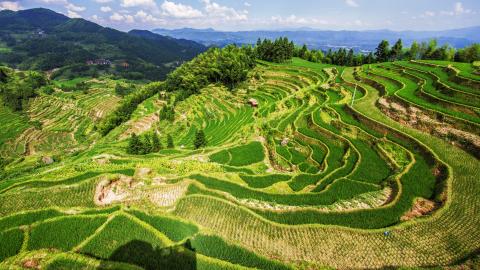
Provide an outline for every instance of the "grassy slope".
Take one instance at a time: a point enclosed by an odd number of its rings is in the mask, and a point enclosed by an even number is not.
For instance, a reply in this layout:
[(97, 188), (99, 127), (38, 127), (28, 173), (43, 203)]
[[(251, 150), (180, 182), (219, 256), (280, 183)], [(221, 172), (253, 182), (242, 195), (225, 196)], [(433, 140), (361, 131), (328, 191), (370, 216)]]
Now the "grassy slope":
[[(265, 257), (291, 262), (306, 261), (317, 265), (327, 265), (341, 268), (352, 267), (371, 268), (388, 266), (425, 266), (451, 263), (461, 259), (480, 247), (480, 222), (478, 194), (480, 187), (474, 179), (480, 179), (480, 162), (457, 148), (439, 139), (399, 124), (382, 114), (374, 104), (379, 98), (377, 89), (361, 84), (367, 92), (365, 96), (358, 96), (353, 108), (361, 114), (415, 138), (428, 147), (450, 166), (451, 174), (447, 205), (432, 216), (382, 229), (393, 222), (382, 218), (382, 212), (389, 210), (381, 207), (370, 211), (357, 210), (342, 212), (310, 213), (313, 223), (346, 225), (342, 227), (315, 224), (292, 226), (279, 223), (296, 224), (298, 217), (308, 221), (309, 216), (296, 209), (285, 211), (275, 219), (275, 211), (255, 210), (239, 205), (238, 200), (258, 199), (268, 202), (277, 202), (310, 211), (304, 204), (334, 203), (339, 199), (353, 199), (356, 194), (378, 189), (376, 185), (389, 175), (383, 159), (365, 143), (380, 136), (345, 113), (343, 104), (349, 100), (337, 89), (314, 95), (315, 87), (328, 80), (343, 84), (342, 78), (334, 76), (328, 65), (313, 64), (296, 58), (292, 63), (263, 67), (270, 73), (264, 78), (272, 87), (255, 93), (276, 107), (259, 117), (250, 108), (242, 109), (236, 107), (241, 98), (218, 91), (209, 92), (185, 102), (187, 118), (193, 115), (195, 126), (205, 125), (207, 136), (212, 142), (212, 147), (204, 151), (181, 150), (137, 157), (126, 155), (121, 144), (105, 139), (86, 151), (65, 158), (63, 163), (33, 170), (28, 168), (0, 183), (0, 214), (4, 216), (17, 213), (22, 214), (0, 219), (0, 236), (9, 243), (0, 253), (4, 258), (17, 254), (21, 241), (27, 249), (54, 248), (66, 251), (73, 249), (107, 259), (122, 245), (134, 239), (141, 239), (164, 248), (191, 238), (198, 249), (197, 264), (199, 269), (256, 267), (264, 269), (289, 268)], [(57, 206), (67, 210), (73, 207), (95, 208), (91, 200), (99, 175), (134, 175), (132, 168), (148, 167), (160, 175), (167, 175), (178, 181), (185, 177), (192, 178), (205, 186), (190, 186), (187, 196), (179, 200), (173, 213), (195, 223), (186, 223), (180, 219), (164, 217), (161, 210), (154, 215), (139, 212), (115, 212), (95, 213), (63, 217), (64, 213), (55, 209), (28, 213), (22, 211)], [(278, 143), (290, 129), (314, 133), (310, 139), (297, 138), (284, 149), (290, 157), (283, 161), (282, 165), (297, 165), (311, 162), (309, 149), (321, 149), (325, 152), (318, 162), (329, 161), (331, 166), (323, 176), (320, 172), (317, 179), (298, 172), (282, 174), (278, 179), (264, 172), (268, 169), (263, 162), (270, 147), (267, 143), (251, 142), (263, 120), (270, 121)], [(99, 262), (85, 257), (74, 258), (58, 254), (58, 260), (52, 260), (52, 265), (94, 265)], [(315, 115), (313, 125), (319, 125), (311, 131), (306, 117), (313, 112), (308, 106), (327, 103), (330, 109), (322, 108), (323, 114)], [(102, 165), (92, 162), (92, 157), (103, 153), (114, 154), (117, 161)], [(338, 157), (334, 156), (332, 145), (334, 140), (340, 140), (353, 151), (348, 155), (338, 148)], [(321, 179), (329, 183), (325, 188), (327, 192), (305, 194)], [(368, 167), (371, 160), (383, 163), (371, 180), (368, 176)], [(35, 223), (24, 240), (23, 234), (9, 228)], [(152, 100), (148, 100), (138, 109), (149, 113), (156, 110)], [(379, 224), (377, 230), (364, 230), (348, 228), (372, 223)], [(285, 181), (298, 181), (300, 193), (294, 194)], [(76, 226), (84, 234), (68, 238), (68, 229)], [(352, 69), (346, 67), (344, 79), (353, 83)], [(195, 161), (199, 154), (208, 157), (217, 163)], [(331, 149), (309, 148), (313, 140), (317, 146), (324, 142)], [(330, 222), (329, 214), (342, 216), (342, 222)], [(424, 177), (412, 173), (410, 181), (425, 181)], [(404, 204), (394, 218), (398, 218), (410, 205)], [(324, 113), (333, 110), (341, 114), (341, 119)], [(12, 166), (9, 171), (21, 168), (25, 162)], [(240, 142), (231, 139), (237, 133), (242, 135)], [(411, 194), (428, 197), (428, 191)], [(138, 207), (152, 208), (142, 200)], [(343, 136), (333, 137), (326, 130), (330, 130)], [(429, 173), (429, 167), (420, 167), (420, 172)], [(190, 140), (188, 130), (184, 130), (186, 141)], [(384, 230), (390, 231), (390, 236), (384, 236)], [(94, 102), (87, 101), (90, 107), (95, 107)], [(86, 227), (83, 220), (92, 220)], [(22, 252), (17, 259), (30, 253)], [(345, 153), (346, 166), (341, 159)], [(358, 184), (353, 192), (347, 190)], [(342, 120), (339, 127), (333, 122)], [(211, 111), (219, 112), (212, 117)], [(265, 175), (261, 179), (254, 175)], [(52, 233), (51, 227), (59, 234)]]

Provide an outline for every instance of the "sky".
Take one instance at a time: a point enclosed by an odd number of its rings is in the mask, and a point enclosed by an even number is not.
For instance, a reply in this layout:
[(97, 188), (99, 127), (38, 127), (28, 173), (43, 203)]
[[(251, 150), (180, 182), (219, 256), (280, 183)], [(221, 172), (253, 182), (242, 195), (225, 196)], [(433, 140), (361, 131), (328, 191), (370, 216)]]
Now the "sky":
[(277, 30), (303, 28), (310, 28), (322, 30), (368, 30), (379, 29), (402, 30), (441, 30), (468, 27), (480, 25), (480, 0), (463, 0), (459, 1), (441, 0), (298, 0), (12, 0), (6, 1), (0, 0), (0, 9), (18, 10), (39, 7), (48, 8), (74, 18), (80, 17), (103, 25), (121, 30), (165, 28), (170, 29), (187, 27), (194, 28), (212, 28), (225, 31), (252, 30)]

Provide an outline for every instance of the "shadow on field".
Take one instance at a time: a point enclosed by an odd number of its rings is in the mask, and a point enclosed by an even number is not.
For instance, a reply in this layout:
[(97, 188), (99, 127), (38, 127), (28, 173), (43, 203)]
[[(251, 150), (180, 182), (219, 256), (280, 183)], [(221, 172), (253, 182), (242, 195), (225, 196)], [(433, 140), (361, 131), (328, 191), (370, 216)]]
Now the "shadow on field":
[(137, 240), (133, 240), (115, 250), (108, 260), (110, 261), (121, 262), (139, 266), (147, 270), (169, 269), (190, 270), (195, 270), (197, 266), (196, 257), (196, 253), (189, 240), (183, 244), (164, 248), (158, 248), (153, 246), (148, 242)]

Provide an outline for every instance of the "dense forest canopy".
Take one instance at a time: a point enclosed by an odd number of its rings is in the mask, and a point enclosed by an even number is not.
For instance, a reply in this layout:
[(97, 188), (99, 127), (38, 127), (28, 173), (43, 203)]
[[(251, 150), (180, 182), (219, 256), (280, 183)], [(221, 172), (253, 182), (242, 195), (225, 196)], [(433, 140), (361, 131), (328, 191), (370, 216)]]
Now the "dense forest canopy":
[[(9, 48), (6, 52), (0, 53), (0, 62), (16, 68), (45, 71), (60, 68), (51, 76), (71, 79), (80, 76), (90, 76), (95, 77), (106, 73), (129, 79), (138, 79), (161, 80), (174, 68), (180, 63), (191, 59), (207, 49), (202, 45), (192, 41), (172, 39), (145, 31), (133, 31), (126, 33), (110, 28), (106, 28), (92, 22), (82, 19), (71, 19), (65, 16), (46, 9), (40, 9), (22, 10), (17, 12), (5, 11), (0, 12), (0, 45)], [(105, 60), (105, 64), (95, 64), (97, 60)], [(91, 60), (94, 64), (87, 64)]]
[(38, 95), (39, 88), (47, 85), (48, 81), (46, 77), (43, 73), (34, 71), (21, 72), (17, 72), (5, 67), (0, 67), (0, 96), (4, 105), (15, 111), (21, 111), (30, 98)]
[(188, 62), (184, 64), (168, 75), (165, 84), (165, 90), (169, 92), (176, 91), (182, 92), (187, 96), (196, 93), (201, 89), (211, 83), (221, 83), (232, 89), (238, 83), (245, 80), (249, 70), (255, 66), (255, 53), (252, 47), (237, 47), (232, 44), (222, 49), (216, 48), (212, 48)]
[(480, 60), (480, 44), (476, 43), (461, 49), (456, 49), (446, 44), (439, 47), (437, 40), (433, 39), (428, 42), (413, 42), (410, 48), (405, 48), (400, 38), (392, 47), (387, 40), (382, 40), (378, 45), (374, 52), (364, 53), (365, 52), (355, 53), (353, 49), (348, 50), (344, 48), (335, 51), (329, 50), (325, 53), (315, 50), (308, 50), (307, 46), (300, 47), (296, 47), (294, 55), (308, 61), (339, 65), (344, 66), (357, 66), (366, 64), (404, 60), (437, 60), (463, 62), (472, 62)]
[(291, 59), (294, 55), (295, 47), (294, 43), (288, 40), (285, 36), (284, 38), (280, 38), (273, 41), (265, 39), (264, 40), (258, 39), (257, 43), (255, 47), (255, 51), (257, 58), (263, 60), (273, 62), (282, 63), (287, 61)]

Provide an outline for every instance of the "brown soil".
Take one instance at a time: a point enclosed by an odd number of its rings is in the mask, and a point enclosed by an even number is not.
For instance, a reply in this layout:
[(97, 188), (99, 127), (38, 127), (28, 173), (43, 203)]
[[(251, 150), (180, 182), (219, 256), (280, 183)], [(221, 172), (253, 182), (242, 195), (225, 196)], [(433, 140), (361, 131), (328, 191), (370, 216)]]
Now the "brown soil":
[(34, 259), (28, 259), (22, 262), (22, 264), (23, 268), (34, 269), (40, 269), (38, 260)]
[(473, 147), (473, 149), (480, 149), (480, 136), (463, 130), (458, 129), (448, 123), (434, 119), (422, 112), (422, 110), (416, 107), (410, 106), (406, 107), (398, 103), (391, 102), (384, 98), (380, 98), (378, 104), (381, 110), (388, 116), (403, 125), (409, 126), (431, 134), (465, 147), (469, 148)]
[(133, 187), (133, 178), (126, 176), (122, 175), (117, 179), (105, 179), (101, 181), (97, 186), (94, 199), (95, 204), (100, 205), (108, 205), (115, 202), (119, 202), (124, 200), (131, 194), (131, 190)]
[(415, 202), (410, 211), (406, 213), (401, 217), (401, 221), (405, 221), (413, 219), (418, 217), (423, 216), (431, 212), (435, 209), (436, 206), (434, 202), (423, 198), (418, 198)]
[(130, 127), (124, 133), (120, 135), (119, 139), (122, 140), (129, 137), (132, 133), (139, 134), (140, 134), (151, 129), (154, 123), (158, 122), (159, 118), (157, 114), (153, 113), (154, 114), (151, 114), (136, 120), (130, 122)]

